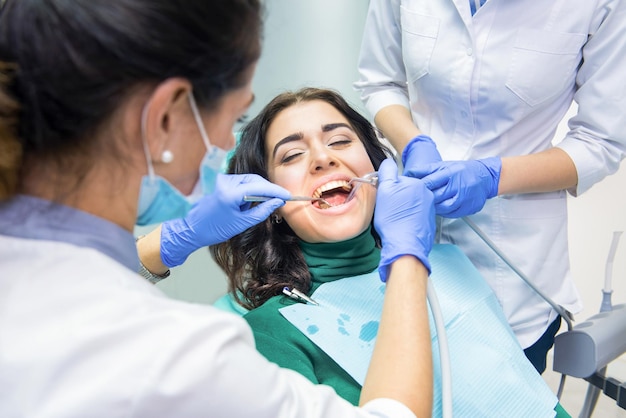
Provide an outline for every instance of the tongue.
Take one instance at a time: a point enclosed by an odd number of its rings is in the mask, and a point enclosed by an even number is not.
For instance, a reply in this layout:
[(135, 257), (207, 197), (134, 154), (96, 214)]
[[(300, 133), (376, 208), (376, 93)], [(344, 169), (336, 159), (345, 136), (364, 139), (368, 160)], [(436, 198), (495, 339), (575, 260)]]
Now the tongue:
[(321, 197), (325, 200), (332, 206), (337, 206), (342, 204), (345, 203), (346, 197), (347, 197), (347, 193), (346, 192), (338, 191), (331, 191), (333, 192), (323, 193)]

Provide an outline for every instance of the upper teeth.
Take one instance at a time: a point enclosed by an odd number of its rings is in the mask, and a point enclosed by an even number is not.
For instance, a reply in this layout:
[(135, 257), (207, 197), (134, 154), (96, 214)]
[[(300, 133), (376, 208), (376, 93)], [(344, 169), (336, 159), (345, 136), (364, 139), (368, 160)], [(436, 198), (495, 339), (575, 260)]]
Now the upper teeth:
[(351, 190), (351, 185), (347, 181), (343, 180), (336, 181), (331, 181), (327, 183), (316, 189), (312, 196), (315, 198), (319, 198), (323, 192), (334, 189), (339, 188), (343, 188), (347, 191)]

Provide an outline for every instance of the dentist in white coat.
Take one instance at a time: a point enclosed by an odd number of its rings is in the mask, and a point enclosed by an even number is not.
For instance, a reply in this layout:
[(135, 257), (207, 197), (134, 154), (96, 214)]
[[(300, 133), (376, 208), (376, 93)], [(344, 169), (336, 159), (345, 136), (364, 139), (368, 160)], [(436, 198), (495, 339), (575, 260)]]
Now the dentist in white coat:
[[(574, 314), (582, 309), (569, 269), (566, 193), (577, 196), (618, 168), (626, 150), (626, 3), (621, 0), (528, 1), (478, 0), (371, 0), (359, 61), (360, 80), (355, 84), (376, 124), (399, 152), (403, 152), (404, 174), (422, 178), (435, 195), (436, 213), (442, 217), (438, 225), (438, 241), (458, 244), (491, 284), (525, 352), (540, 373), (544, 371), (546, 354), (561, 323), (558, 314), (498, 258), (460, 218), (468, 215), (495, 243), (544, 293)], [(444, 161), (420, 166), (412, 149), (412, 143), (433, 139)], [(569, 121), (569, 130), (564, 137), (554, 138), (557, 126), (575, 100), (579, 110)]]

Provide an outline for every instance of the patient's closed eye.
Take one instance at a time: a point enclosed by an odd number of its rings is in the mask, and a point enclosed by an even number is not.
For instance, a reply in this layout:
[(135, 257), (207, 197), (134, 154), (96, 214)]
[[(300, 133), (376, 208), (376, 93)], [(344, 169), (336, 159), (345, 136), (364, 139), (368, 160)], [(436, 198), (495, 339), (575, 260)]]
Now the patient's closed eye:
[(348, 145), (352, 143), (353, 139), (343, 136), (339, 136), (341, 137), (333, 137), (329, 143), (330, 146), (339, 146)]
[(304, 151), (300, 150), (288, 150), (281, 159), (280, 162), (283, 163), (288, 163), (304, 153)]

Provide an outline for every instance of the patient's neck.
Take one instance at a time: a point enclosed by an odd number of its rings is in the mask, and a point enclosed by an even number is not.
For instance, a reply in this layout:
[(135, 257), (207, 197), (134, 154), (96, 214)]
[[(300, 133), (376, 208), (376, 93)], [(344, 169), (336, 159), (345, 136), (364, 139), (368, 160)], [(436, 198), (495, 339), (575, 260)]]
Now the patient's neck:
[(358, 236), (345, 241), (334, 243), (307, 243), (300, 240), (300, 246), (312, 277), (312, 291), (316, 289), (320, 284), (337, 280), (342, 278), (355, 276), (371, 272), (377, 268), (380, 258), (380, 251), (377, 247), (370, 227)]

